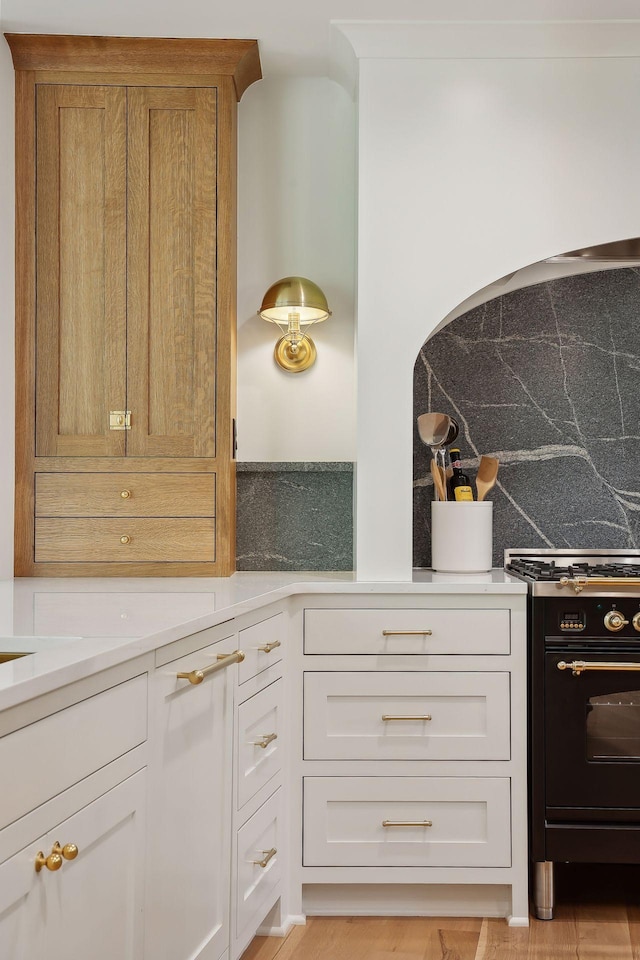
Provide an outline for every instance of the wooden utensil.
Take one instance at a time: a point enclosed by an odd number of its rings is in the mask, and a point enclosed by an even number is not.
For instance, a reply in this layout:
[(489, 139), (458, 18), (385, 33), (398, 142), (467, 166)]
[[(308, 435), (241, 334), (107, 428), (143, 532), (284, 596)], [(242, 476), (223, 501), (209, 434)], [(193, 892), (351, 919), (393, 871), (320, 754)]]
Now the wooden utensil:
[(477, 500), (483, 501), (487, 493), (494, 487), (497, 477), (499, 465), (499, 461), (497, 458), (483, 455), (481, 457), (476, 478)]
[(438, 500), (442, 501), (446, 501), (446, 489), (440, 469), (433, 458), (430, 463), (431, 473)]

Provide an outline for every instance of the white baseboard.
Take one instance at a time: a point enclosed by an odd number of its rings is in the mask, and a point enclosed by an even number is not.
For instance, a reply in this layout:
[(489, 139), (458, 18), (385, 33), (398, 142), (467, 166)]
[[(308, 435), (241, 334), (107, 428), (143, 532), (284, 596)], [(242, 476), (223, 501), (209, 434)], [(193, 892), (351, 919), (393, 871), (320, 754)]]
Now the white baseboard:
[[(303, 908), (307, 916), (394, 916), (509, 917), (511, 908), (511, 887), (506, 885), (408, 884), (305, 884), (303, 888)], [(510, 918), (520, 924), (525, 918)]]
[(284, 918), (279, 925), (274, 925), (266, 924), (262, 926), (256, 931), (256, 935), (261, 936), (285, 937), (292, 927), (296, 925), (306, 925), (306, 916), (302, 915), (291, 915)]

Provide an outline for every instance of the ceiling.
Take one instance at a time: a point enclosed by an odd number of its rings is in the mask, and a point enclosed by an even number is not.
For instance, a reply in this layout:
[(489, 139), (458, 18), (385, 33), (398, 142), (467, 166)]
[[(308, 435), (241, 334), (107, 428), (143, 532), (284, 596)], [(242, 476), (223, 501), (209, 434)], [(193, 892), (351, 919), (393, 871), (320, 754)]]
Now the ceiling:
[(0, 0), (0, 18), (4, 32), (193, 37), (241, 37), (259, 39), (264, 77), (284, 75), (328, 76), (331, 41), (331, 22), (338, 20), (385, 21), (444, 21), (611, 20), (637, 20), (640, 16), (640, 0), (478, 0), (232, 0), (223, 3), (219, 0), (65, 0), (65, 4), (44, 0)]

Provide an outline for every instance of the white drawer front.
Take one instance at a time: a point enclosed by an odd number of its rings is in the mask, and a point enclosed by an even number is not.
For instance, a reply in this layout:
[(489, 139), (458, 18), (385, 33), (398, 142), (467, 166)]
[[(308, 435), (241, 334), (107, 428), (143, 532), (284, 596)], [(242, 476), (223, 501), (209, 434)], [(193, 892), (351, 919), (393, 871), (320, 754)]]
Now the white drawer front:
[(237, 806), (238, 810), (281, 769), (282, 737), (282, 681), (278, 680), (243, 703), (238, 710), (238, 731), (236, 747), (237, 793)]
[(277, 899), (282, 875), (282, 845), (283, 827), (281, 811), (281, 788), (238, 830), (237, 839), (236, 911), (236, 936), (240, 937), (250, 924), (254, 924), (254, 930)]
[(509, 760), (510, 749), (509, 674), (496, 672), (346, 673), (306, 672), (304, 678), (304, 759), (459, 760)]
[(81, 701), (5, 736), (0, 739), (0, 771), (20, 771), (12, 780), (11, 790), (5, 790), (0, 807), (0, 829), (146, 740), (147, 734), (147, 675), (144, 674)]
[(363, 654), (380, 655), (411, 654), (508, 655), (510, 651), (510, 614), (508, 609), (306, 609), (304, 615), (304, 654)]
[(239, 667), (239, 683), (243, 683), (274, 663), (280, 661), (283, 657), (285, 616), (281, 613), (275, 616), (240, 631), (239, 636), (239, 647), (245, 654), (245, 660)]
[(499, 867), (510, 866), (510, 782), (508, 778), (319, 778), (304, 779), (304, 866), (334, 866)]

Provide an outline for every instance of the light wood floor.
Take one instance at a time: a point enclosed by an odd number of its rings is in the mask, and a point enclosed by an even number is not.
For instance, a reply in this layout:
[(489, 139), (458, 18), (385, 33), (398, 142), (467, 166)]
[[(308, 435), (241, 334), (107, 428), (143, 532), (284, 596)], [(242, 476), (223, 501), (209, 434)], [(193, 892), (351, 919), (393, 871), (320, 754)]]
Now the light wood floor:
[(509, 928), (503, 919), (449, 918), (365, 918), (361, 917), (309, 918), (305, 927), (294, 927), (285, 939), (256, 937), (241, 960), (404, 960), (640, 960), (640, 867), (598, 867), (578, 868), (573, 865), (561, 868), (566, 874), (557, 877), (558, 897), (553, 921), (532, 920), (529, 928)]

